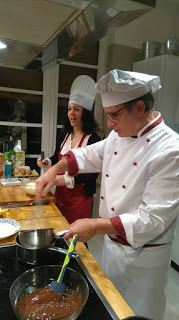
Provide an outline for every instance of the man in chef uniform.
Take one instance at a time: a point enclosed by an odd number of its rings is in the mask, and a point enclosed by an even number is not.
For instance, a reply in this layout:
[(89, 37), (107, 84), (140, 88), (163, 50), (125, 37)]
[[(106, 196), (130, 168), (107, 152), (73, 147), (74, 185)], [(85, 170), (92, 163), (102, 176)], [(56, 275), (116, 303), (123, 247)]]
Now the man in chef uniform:
[(70, 151), (54, 166), (44, 175), (37, 180), (37, 191), (38, 197), (45, 195), (54, 182), (56, 174), (67, 170), (72, 177), (79, 173), (92, 172), (102, 172), (99, 214), (99, 219), (81, 219), (68, 226), (69, 231), (65, 235), (66, 240), (75, 234), (79, 234), (79, 241), (87, 242), (93, 236), (97, 234), (105, 234), (102, 261), (102, 267), (113, 283), (136, 314), (158, 320), (162, 319), (165, 311), (165, 289), (171, 254), (171, 244), (173, 239), (177, 214), (179, 210), (179, 136), (165, 125), (159, 112), (153, 111), (153, 94), (160, 89), (160, 77), (140, 73), (117, 70), (112, 70), (100, 79), (97, 85), (97, 90), (101, 95), (108, 128), (113, 129), (105, 140), (96, 143), (87, 147)]

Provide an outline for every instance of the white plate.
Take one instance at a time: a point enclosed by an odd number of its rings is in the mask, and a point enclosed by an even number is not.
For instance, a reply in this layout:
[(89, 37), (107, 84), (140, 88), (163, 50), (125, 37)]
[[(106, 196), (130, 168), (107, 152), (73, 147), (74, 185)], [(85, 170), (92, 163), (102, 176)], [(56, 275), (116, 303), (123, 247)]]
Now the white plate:
[(3, 239), (9, 237), (19, 231), (21, 226), (20, 226), (19, 222), (16, 222), (18, 221), (11, 219), (7, 219), (3, 218), (1, 219), (0, 220), (0, 239)]
[(7, 180), (6, 178), (2, 178), (1, 177), (0, 182), (5, 182), (9, 181), (14, 182), (18, 181), (18, 178), (11, 177), (10, 180)]
[(6, 187), (7, 186), (17, 186), (21, 185), (21, 182), (17, 180), (18, 181), (8, 181), (8, 180), (4, 182), (1, 182), (2, 185)]

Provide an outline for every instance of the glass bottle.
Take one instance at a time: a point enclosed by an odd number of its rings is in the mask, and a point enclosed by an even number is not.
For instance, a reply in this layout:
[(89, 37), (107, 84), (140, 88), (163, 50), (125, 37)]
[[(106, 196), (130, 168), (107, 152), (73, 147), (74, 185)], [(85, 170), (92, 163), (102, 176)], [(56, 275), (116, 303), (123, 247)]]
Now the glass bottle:
[(9, 151), (10, 153), (13, 149), (14, 145), (13, 141), (13, 137), (11, 136), (10, 135), (9, 142)]

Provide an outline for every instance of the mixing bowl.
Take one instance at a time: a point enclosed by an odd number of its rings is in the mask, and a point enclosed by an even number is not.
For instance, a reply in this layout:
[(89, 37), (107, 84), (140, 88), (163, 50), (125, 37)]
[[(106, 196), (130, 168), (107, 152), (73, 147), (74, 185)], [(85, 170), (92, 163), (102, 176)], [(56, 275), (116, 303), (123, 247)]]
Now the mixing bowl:
[[(32, 320), (36, 319), (27, 316), (19, 312), (18, 307), (19, 300), (22, 295), (26, 296), (33, 291), (39, 288), (43, 288), (53, 280), (57, 280), (59, 274), (62, 266), (52, 265), (47, 266), (42, 266), (31, 269), (20, 275), (13, 283), (10, 289), (9, 297), (13, 309), (17, 319), (22, 320)], [(65, 274), (63, 282), (65, 284), (66, 288), (73, 292), (74, 295), (81, 295), (82, 304), (76, 311), (72, 313), (67, 316), (59, 318), (56, 318), (56, 320), (74, 320), (78, 318), (82, 311), (87, 301), (89, 293), (89, 288), (87, 283), (83, 276), (82, 276), (77, 272), (69, 268), (68, 268)], [(46, 318), (41, 319), (47, 319), (47, 315)]]
[(22, 187), (25, 191), (27, 194), (34, 196), (36, 193), (36, 185), (35, 181), (29, 179), (27, 180), (22, 181)]

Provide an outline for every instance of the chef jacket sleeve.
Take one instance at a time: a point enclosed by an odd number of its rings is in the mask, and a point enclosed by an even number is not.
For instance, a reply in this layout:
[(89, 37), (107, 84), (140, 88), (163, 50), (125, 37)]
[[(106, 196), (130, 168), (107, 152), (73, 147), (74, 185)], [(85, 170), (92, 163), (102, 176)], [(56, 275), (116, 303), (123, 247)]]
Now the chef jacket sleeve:
[(146, 187), (143, 193), (143, 200), (138, 209), (130, 213), (126, 213), (120, 214), (120, 216), (111, 218), (111, 222), (121, 236), (135, 249), (139, 248), (148, 243), (162, 244), (170, 242), (173, 237), (175, 226), (176, 218), (179, 211), (179, 160), (178, 151), (175, 151), (167, 155), (163, 156), (150, 164), (148, 168), (146, 168), (147, 172), (146, 181)]
[(89, 173), (100, 172), (102, 169), (103, 157), (104, 151), (104, 147), (106, 142), (106, 138), (105, 140), (100, 141), (91, 145), (89, 145), (84, 148), (80, 148), (72, 149), (71, 151), (74, 155), (75, 156), (78, 167), (78, 173)]

